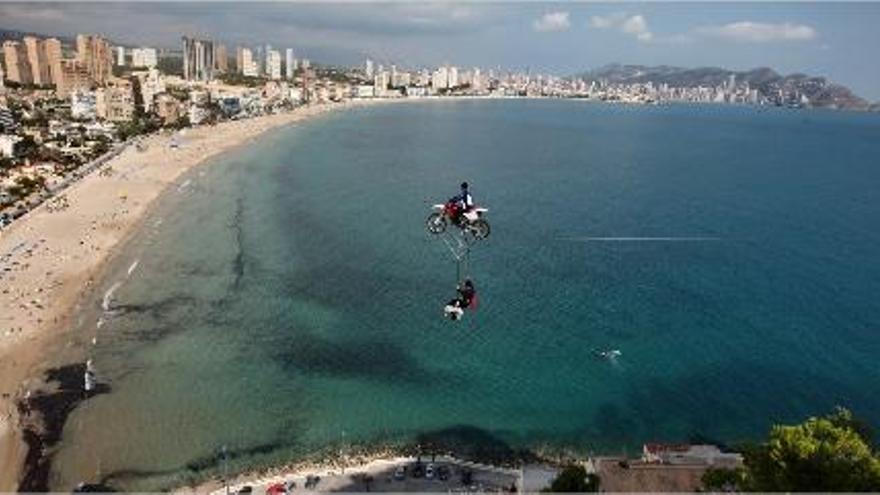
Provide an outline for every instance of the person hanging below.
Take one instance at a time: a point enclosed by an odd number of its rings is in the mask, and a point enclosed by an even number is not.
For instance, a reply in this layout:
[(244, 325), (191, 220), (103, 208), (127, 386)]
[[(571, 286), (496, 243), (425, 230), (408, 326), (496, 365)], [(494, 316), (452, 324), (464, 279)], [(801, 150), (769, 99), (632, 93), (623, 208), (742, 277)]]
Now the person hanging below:
[(462, 182), (460, 186), (460, 190), (459, 194), (451, 198), (448, 203), (454, 206), (453, 213), (451, 216), (451, 220), (458, 226), (464, 214), (474, 208), (474, 203), (473, 198), (468, 189), (468, 182)]
[(456, 297), (448, 302), (444, 308), (444, 316), (456, 322), (462, 317), (466, 309), (476, 309), (477, 294), (473, 282), (469, 279), (465, 279), (463, 283), (458, 285), (456, 289), (458, 293)]

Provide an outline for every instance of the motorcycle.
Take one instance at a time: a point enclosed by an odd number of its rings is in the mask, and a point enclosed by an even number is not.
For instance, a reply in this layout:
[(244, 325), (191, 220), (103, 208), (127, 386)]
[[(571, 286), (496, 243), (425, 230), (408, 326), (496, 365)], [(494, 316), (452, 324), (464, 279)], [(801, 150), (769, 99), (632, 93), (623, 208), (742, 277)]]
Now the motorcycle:
[(482, 217), (489, 209), (481, 207), (475, 207), (468, 211), (458, 216), (458, 205), (454, 202), (447, 202), (449, 203), (433, 205), (433, 211), (428, 217), (426, 221), (426, 226), (429, 233), (438, 235), (446, 231), (449, 224), (457, 225), (463, 232), (472, 236), (476, 240), (481, 240), (487, 238), (490, 233), (490, 227), (488, 222)]

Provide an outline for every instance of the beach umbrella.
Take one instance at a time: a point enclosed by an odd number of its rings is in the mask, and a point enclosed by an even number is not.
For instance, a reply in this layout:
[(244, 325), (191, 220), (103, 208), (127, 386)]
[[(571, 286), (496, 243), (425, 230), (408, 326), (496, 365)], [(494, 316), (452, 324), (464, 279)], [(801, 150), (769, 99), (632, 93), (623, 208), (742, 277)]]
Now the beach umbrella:
[(283, 495), (287, 493), (287, 490), (283, 483), (276, 483), (267, 487), (266, 491), (267, 495)]

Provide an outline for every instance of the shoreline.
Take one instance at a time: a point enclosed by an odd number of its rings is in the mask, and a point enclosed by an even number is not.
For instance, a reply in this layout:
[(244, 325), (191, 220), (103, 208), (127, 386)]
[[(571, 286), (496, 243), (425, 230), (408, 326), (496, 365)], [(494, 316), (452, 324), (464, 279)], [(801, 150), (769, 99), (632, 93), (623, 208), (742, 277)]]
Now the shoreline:
[[(370, 102), (346, 102), (342, 103), (300, 107), (290, 112), (188, 129), (183, 133), (161, 132), (139, 138), (145, 149), (129, 146), (58, 195), (69, 199), (70, 207), (53, 213), (44, 203), (17, 220), (0, 234), (0, 314), (0, 485), (0, 492), (15, 491), (24, 478), (26, 467), (37, 468), (46, 454), (51, 455), (52, 443), (33, 437), (39, 431), (58, 438), (66, 416), (52, 415), (52, 422), (62, 421), (61, 425), (47, 425), (23, 417), (29, 406), (23, 406), (24, 402), (45, 401), (54, 394), (69, 402), (69, 387), (45, 387), (52, 379), (52, 366), (82, 361), (83, 336), (72, 331), (80, 306), (97, 289), (95, 283), (150, 212), (155, 201), (185, 173), (221, 154), (248, 144), (265, 133), (333, 111), (363, 106)], [(42, 445), (39, 459), (29, 446)], [(181, 145), (175, 149), (169, 145), (181, 137)]]

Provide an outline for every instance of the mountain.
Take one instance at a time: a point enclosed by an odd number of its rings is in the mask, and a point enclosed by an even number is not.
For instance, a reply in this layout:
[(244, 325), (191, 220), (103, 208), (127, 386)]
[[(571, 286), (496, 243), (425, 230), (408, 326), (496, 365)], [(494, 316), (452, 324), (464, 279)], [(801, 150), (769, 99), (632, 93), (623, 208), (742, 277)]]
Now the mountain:
[(737, 84), (748, 84), (750, 88), (757, 89), (760, 95), (769, 100), (776, 101), (779, 95), (802, 95), (808, 99), (811, 106), (821, 108), (832, 108), (852, 110), (871, 110), (877, 107), (852, 92), (849, 88), (832, 82), (823, 77), (797, 73), (783, 76), (772, 69), (763, 67), (745, 71), (733, 71), (716, 67), (686, 68), (670, 66), (651, 66), (611, 64), (573, 76), (592, 81), (604, 81), (610, 83), (652, 83), (656, 85), (667, 84), (672, 87), (712, 87), (724, 85), (733, 75)]

